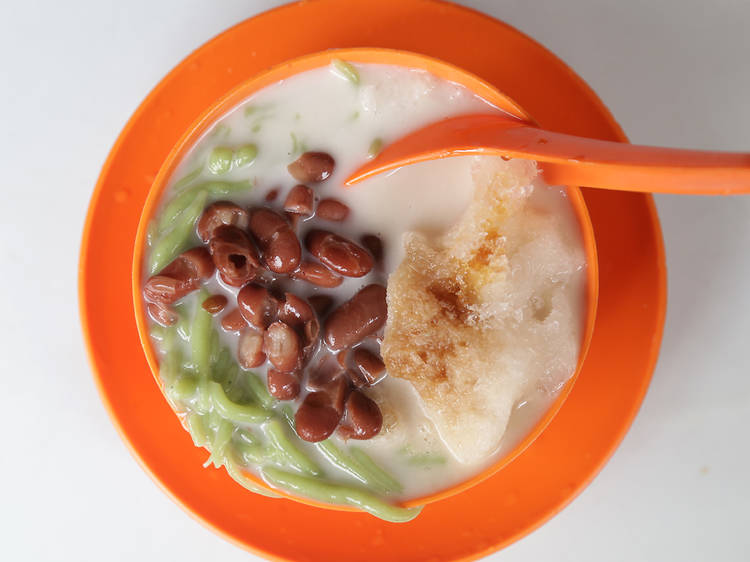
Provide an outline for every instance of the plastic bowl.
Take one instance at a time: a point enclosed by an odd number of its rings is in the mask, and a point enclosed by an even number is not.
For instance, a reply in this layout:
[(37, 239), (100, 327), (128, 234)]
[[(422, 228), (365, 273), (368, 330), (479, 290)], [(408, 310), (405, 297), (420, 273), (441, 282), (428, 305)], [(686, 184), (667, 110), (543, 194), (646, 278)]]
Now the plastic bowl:
[[(460, 84), (504, 111), (533, 123), (533, 117), (507, 96), (476, 76), (458, 67), (424, 55), (405, 51), (374, 48), (355, 48), (351, 49), (335, 49), (291, 59), (249, 79), (215, 102), (189, 127), (167, 156), (152, 184), (141, 215), (135, 240), (132, 274), (133, 301), (139, 338), (155, 381), (164, 393), (159, 376), (159, 366), (156, 353), (150, 341), (146, 311), (141, 294), (142, 286), (145, 243), (149, 224), (175, 169), (187, 152), (211, 126), (230, 110), (257, 91), (301, 72), (329, 65), (334, 58), (361, 63), (385, 64), (426, 70), (438, 77)], [(407, 500), (401, 503), (404, 507), (424, 505), (455, 495), (485, 480), (506, 466), (525, 450), (544, 430), (560, 409), (570, 392), (583, 365), (593, 334), (598, 296), (598, 266), (594, 233), (589, 214), (580, 189), (575, 186), (568, 186), (567, 192), (579, 224), (587, 263), (584, 309), (584, 328), (576, 370), (560, 391), (544, 415), (515, 447), (473, 477), (428, 495)], [(322, 508), (344, 511), (357, 511), (353, 507), (323, 503), (272, 488), (250, 472), (245, 474), (259, 485), (295, 501)]]

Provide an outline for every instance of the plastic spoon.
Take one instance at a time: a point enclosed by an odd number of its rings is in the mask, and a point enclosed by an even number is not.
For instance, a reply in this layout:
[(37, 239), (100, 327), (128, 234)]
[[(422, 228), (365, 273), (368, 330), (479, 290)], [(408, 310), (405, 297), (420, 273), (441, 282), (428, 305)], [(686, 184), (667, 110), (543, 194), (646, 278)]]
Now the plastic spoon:
[(553, 185), (576, 185), (589, 187), (640, 192), (715, 195), (750, 194), (750, 154), (688, 150), (642, 146), (585, 138), (543, 130), (510, 116), (491, 114), (476, 114), (446, 119), (416, 131), (385, 147), (382, 152), (351, 175), (346, 181), (348, 186), (374, 175), (406, 165), (439, 158), (466, 155), (488, 155), (537, 160), (547, 183)]

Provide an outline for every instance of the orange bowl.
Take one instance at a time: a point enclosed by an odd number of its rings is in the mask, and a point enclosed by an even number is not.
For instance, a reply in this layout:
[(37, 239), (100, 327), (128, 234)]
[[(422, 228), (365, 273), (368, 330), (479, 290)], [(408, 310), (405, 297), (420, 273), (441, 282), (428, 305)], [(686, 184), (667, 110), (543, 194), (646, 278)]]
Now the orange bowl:
[[(370, 48), (330, 50), (293, 59), (278, 65), (244, 82), (211, 105), (186, 131), (167, 156), (152, 184), (141, 215), (135, 240), (132, 273), (133, 300), (138, 334), (150, 368), (156, 382), (164, 392), (159, 376), (159, 366), (156, 354), (150, 340), (146, 312), (141, 293), (142, 288), (144, 257), (148, 227), (174, 171), (186, 154), (209, 128), (230, 110), (257, 91), (301, 72), (329, 65), (333, 59), (343, 59), (351, 62), (385, 64), (426, 70), (436, 76), (459, 84), (511, 115), (533, 122), (533, 117), (507, 96), (476, 76), (451, 64), (420, 54), (397, 50)], [(582, 367), (593, 335), (598, 296), (598, 265), (594, 232), (583, 196), (578, 187), (568, 186), (567, 193), (579, 225), (587, 264), (583, 318), (584, 328), (576, 370), (560, 391), (544, 415), (514, 448), (480, 472), (469, 479), (426, 496), (410, 499), (401, 503), (405, 507), (424, 505), (452, 496), (477, 484), (499, 471), (525, 450), (544, 430), (560, 409), (571, 390)], [(270, 487), (263, 481), (251, 473), (245, 473), (258, 485), (296, 501), (313, 506), (345, 511), (355, 511), (352, 507), (328, 504), (293, 495)]]

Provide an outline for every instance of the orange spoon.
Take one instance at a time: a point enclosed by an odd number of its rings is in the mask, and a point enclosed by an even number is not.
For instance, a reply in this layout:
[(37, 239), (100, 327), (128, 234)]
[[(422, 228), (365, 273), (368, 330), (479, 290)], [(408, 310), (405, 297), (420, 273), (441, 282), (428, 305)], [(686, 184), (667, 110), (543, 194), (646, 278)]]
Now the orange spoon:
[(351, 175), (345, 183), (351, 185), (376, 174), (410, 164), (445, 157), (467, 155), (486, 155), (535, 159), (542, 169), (546, 183), (553, 185), (574, 185), (628, 191), (706, 195), (724, 195), (750, 193), (750, 154), (688, 150), (642, 146), (584, 138), (540, 129), (509, 115), (478, 114), (450, 118), (430, 125), (408, 135), (388, 146), (378, 155)]

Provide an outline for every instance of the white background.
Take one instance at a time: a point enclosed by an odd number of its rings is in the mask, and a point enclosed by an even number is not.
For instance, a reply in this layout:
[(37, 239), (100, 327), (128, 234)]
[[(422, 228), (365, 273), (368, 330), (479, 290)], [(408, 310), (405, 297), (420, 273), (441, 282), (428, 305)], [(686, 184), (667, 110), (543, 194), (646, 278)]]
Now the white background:
[[(4, 313), (0, 326), (0, 560), (129, 560), (233, 561), (253, 558), (209, 532), (174, 505), (141, 470), (120, 441), (98, 398), (84, 351), (77, 312), (77, 253), (87, 204), (102, 163), (121, 127), (149, 90), (190, 51), (230, 25), (281, 2), (241, 0), (123, 0), (4, 1), (0, 17), (0, 301)], [(623, 445), (591, 486), (553, 521), (491, 559), (505, 561), (534, 560), (690, 560), (749, 561), (750, 445), (748, 415), (750, 411), (750, 198), (721, 198), (657, 197), (667, 250), (670, 300), (662, 354), (646, 401)], [(594, 87), (634, 142), (697, 148), (750, 150), (750, 0), (476, 0), (463, 3), (508, 21), (556, 52)]]

